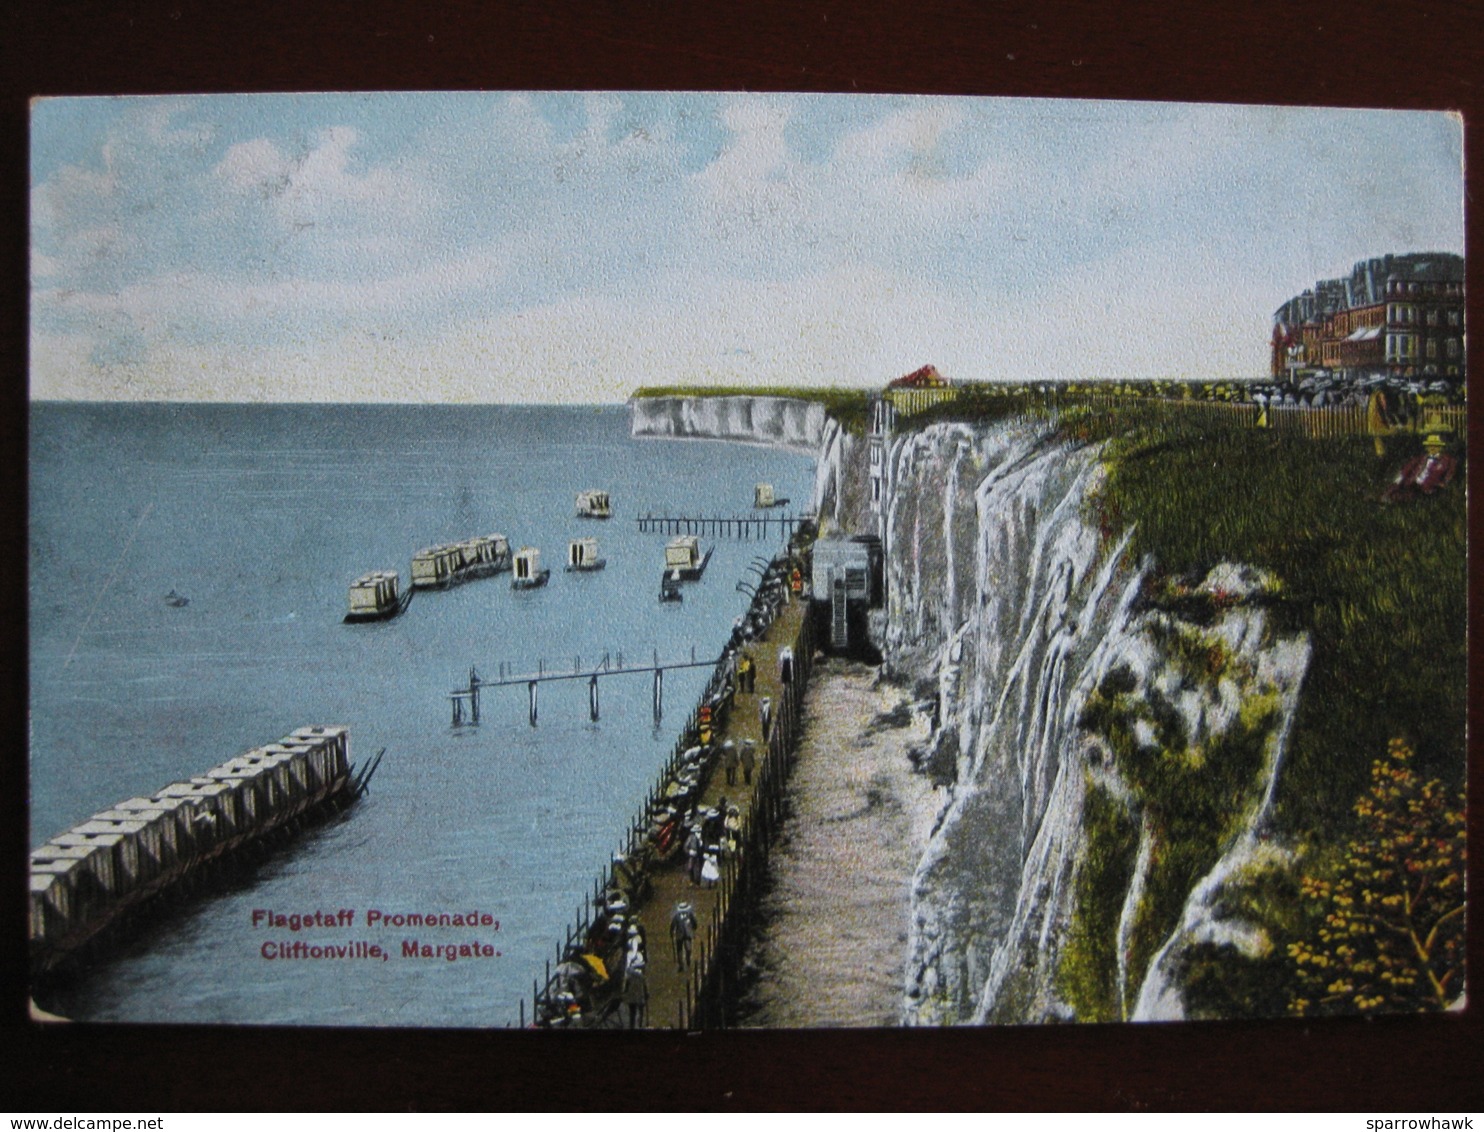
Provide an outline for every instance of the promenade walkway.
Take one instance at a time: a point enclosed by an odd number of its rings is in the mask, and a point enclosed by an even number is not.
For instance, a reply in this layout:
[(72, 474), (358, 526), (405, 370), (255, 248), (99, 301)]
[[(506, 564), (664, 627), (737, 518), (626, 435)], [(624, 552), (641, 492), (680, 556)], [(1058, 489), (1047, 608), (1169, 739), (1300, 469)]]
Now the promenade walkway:
[[(790, 594), (789, 578), (809, 574), (807, 535), (771, 561), (741, 627), (746, 644), (722, 655), (699, 702), (680, 730), (676, 747), (629, 827), (624, 854), (598, 877), (540, 981), (532, 983), (531, 1016), (533, 1026), (614, 1027), (631, 1023), (629, 1005), (621, 1003), (628, 938), (637, 925), (645, 940), (648, 1010), (638, 1023), (649, 1028), (705, 1028), (729, 1025), (736, 998), (733, 986), (748, 935), (748, 923), (785, 805), (784, 788), (802, 720), (802, 703), (813, 660), (813, 631), (808, 594)], [(727, 830), (708, 829), (707, 840), (721, 846), (719, 876), (708, 885), (690, 877), (684, 839), (710, 809), (724, 817), (731, 806), (738, 811)], [(696, 923), (690, 964), (678, 964), (670, 936), (671, 916), (680, 902), (690, 903)], [(751, 691), (743, 691), (734, 671), (741, 656), (750, 657), (755, 675)], [(738, 763), (729, 783), (724, 752), (726, 743), (737, 749)], [(747, 780), (742, 751), (750, 743), (756, 755), (751, 781)], [(785, 680), (780, 661), (785, 649), (792, 650), (791, 679)], [(768, 703), (771, 726), (764, 739), (763, 704)]]
[[(647, 1026), (661, 1028), (719, 1024), (729, 971), (722, 948), (740, 944), (742, 900), (764, 862), (768, 840), (780, 814), (782, 788), (808, 666), (807, 602), (796, 598), (784, 606), (764, 637), (746, 647), (756, 665), (756, 687), (752, 694), (738, 692), (713, 741), (718, 748), (728, 739), (740, 747), (750, 738), (760, 754), (751, 785), (738, 767), (735, 784), (729, 784), (720, 761), (716, 762), (700, 798), (701, 807), (738, 805), (743, 823), (737, 838), (740, 851), (722, 862), (722, 878), (713, 888), (691, 883), (683, 851), (668, 863), (651, 866), (651, 894), (636, 914), (648, 942), (647, 978), (650, 996)], [(691, 966), (680, 970), (673, 956), (669, 928), (672, 911), (680, 901), (690, 902), (698, 922)], [(786, 690), (779, 673), (779, 652), (791, 646), (795, 659), (795, 683)], [(773, 728), (768, 741), (763, 738), (760, 706), (766, 697), (772, 704)]]

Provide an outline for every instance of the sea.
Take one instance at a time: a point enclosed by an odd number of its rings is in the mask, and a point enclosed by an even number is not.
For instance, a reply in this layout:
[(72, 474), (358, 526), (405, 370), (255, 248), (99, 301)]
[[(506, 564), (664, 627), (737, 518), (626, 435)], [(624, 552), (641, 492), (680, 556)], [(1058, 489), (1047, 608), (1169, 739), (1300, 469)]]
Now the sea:
[[(374, 406), (34, 403), (30, 411), (29, 562), (30, 844), (35, 845), (123, 799), (148, 794), (308, 724), (348, 725), (356, 764), (385, 752), (367, 795), (342, 818), (307, 831), (230, 883), (161, 913), (59, 988), (43, 1006), (77, 1020), (281, 1025), (491, 1027), (516, 1026), (536, 981), (635, 817), (709, 675), (703, 667), (666, 674), (663, 717), (656, 723), (649, 675), (606, 677), (600, 684), (600, 719), (590, 720), (587, 680), (543, 684), (534, 727), (525, 686), (484, 689), (478, 726), (454, 726), (449, 693), (467, 685), (471, 666), (482, 676), (715, 657), (749, 598), (739, 586), (783, 541), (718, 540), (704, 579), (686, 586), (681, 604), (657, 601), (666, 536), (638, 531), (639, 513), (751, 514), (754, 483), (767, 482), (804, 511), (814, 476), (810, 458), (767, 447), (712, 441), (631, 439), (626, 407)], [(540, 549), (552, 579), (542, 590), (512, 591), (507, 574), (417, 596), (399, 619), (344, 625), (348, 583), (370, 569), (397, 569), (406, 587), (411, 554), (426, 545), (494, 533)], [(377, 944), (386, 959), (277, 958), (294, 945)], [(591, 575), (564, 572), (568, 541), (594, 535), (608, 567)], [(575, 494), (593, 487), (611, 492), (614, 516), (605, 522), (575, 517)], [(474, 917), (476, 927), (417, 927), (414, 916)]]

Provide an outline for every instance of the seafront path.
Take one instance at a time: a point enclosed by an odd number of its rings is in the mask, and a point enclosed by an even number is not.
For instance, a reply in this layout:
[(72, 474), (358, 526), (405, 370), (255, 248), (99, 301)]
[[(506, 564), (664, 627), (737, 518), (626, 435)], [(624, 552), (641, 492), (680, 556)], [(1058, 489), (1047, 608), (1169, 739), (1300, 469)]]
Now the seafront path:
[[(716, 1012), (729, 994), (722, 982), (732, 976), (720, 951), (728, 935), (737, 946), (746, 927), (735, 920), (751, 901), (743, 899), (748, 888), (758, 883), (768, 845), (781, 813), (783, 784), (799, 719), (803, 688), (810, 667), (807, 600), (796, 595), (782, 607), (765, 634), (745, 647), (757, 667), (754, 693), (738, 693), (712, 740), (718, 749), (728, 739), (739, 748), (750, 738), (756, 745), (759, 761), (749, 786), (739, 766), (733, 786), (718, 759), (699, 801), (701, 808), (734, 804), (740, 809), (743, 826), (736, 836), (740, 851), (723, 862), (721, 881), (711, 888), (690, 882), (683, 851), (669, 863), (651, 866), (651, 893), (636, 915), (647, 940), (646, 976), (650, 997), (646, 1022), (651, 1029), (720, 1025)], [(690, 902), (698, 923), (690, 968), (678, 969), (671, 946), (670, 919), (677, 902)], [(795, 685), (786, 691), (779, 670), (779, 654), (785, 646), (793, 649)], [(760, 707), (765, 697), (771, 701), (773, 717), (771, 742), (764, 742)]]

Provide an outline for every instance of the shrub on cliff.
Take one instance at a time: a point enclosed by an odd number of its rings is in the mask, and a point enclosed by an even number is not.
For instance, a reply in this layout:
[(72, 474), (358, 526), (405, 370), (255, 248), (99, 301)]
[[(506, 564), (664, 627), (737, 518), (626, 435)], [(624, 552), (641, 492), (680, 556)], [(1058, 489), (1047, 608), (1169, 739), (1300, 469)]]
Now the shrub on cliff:
[(1355, 805), (1361, 832), (1350, 841), (1341, 865), (1324, 875), (1305, 875), (1302, 893), (1324, 916), (1315, 936), (1291, 943), (1286, 950), (1294, 966), (1296, 987), (1289, 1009), (1297, 1015), (1445, 1010), (1461, 993), (1464, 981), (1465, 855), (1464, 796), (1416, 773), (1410, 746), (1393, 739), (1385, 757), (1372, 763), (1370, 788)]

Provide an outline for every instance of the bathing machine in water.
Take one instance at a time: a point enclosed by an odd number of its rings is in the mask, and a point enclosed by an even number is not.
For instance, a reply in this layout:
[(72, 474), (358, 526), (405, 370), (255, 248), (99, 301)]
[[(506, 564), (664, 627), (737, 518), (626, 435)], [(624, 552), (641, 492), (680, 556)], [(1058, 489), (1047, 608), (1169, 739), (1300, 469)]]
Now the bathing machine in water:
[(602, 570), (606, 565), (606, 559), (599, 555), (597, 539), (588, 537), (573, 540), (569, 543), (567, 571), (590, 572)]
[(775, 494), (774, 486), (770, 483), (757, 483), (754, 488), (754, 509), (766, 509), (786, 505), (790, 500), (786, 497), (780, 497)]
[(583, 518), (606, 519), (611, 518), (611, 502), (609, 492), (605, 490), (588, 490), (578, 493), (576, 499), (576, 513), (578, 517)]
[(348, 610), (343, 621), (350, 623), (385, 620), (395, 617), (405, 610), (412, 597), (413, 590), (409, 588), (405, 593), (399, 592), (399, 574), (395, 571), (385, 570), (365, 573), (350, 584), (348, 595)]
[(682, 535), (671, 540), (665, 547), (665, 575), (677, 581), (692, 581), (700, 579), (708, 563), (714, 548), (709, 548), (702, 554), (697, 536), (692, 535)]
[(540, 549), (532, 547), (523, 547), (514, 555), (513, 566), (512, 589), (530, 589), (544, 586), (550, 578), (550, 569), (541, 567)]

